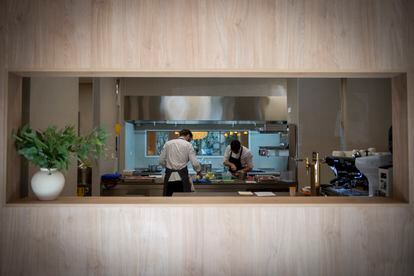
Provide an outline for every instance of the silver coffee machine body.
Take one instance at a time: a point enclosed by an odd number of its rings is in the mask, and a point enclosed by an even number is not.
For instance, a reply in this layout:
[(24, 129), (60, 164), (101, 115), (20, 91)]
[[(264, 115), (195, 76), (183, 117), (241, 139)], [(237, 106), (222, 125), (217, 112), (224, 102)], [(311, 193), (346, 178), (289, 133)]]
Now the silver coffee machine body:
[(378, 172), (379, 183), (378, 190), (379, 195), (382, 196), (391, 197), (392, 195), (392, 191), (393, 173), (393, 169), (392, 165), (387, 165), (389, 166), (385, 166), (379, 167)]

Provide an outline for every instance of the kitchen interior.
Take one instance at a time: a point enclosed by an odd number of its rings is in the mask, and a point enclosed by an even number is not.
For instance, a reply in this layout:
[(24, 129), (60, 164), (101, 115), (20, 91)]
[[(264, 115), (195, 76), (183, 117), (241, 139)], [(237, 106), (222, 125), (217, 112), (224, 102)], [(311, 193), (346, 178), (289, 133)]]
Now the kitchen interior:
[[(159, 164), (159, 154), (166, 141), (177, 138), (180, 130), (188, 127), (193, 133), (193, 147), (202, 166), (203, 179), (197, 179), (193, 168), (189, 165), (189, 172), (195, 191), (191, 193), (174, 193), (173, 196), (385, 196), (392, 197), (392, 139), (391, 116), (391, 80), (385, 78), (156, 78), (83, 78), (31, 77), (23, 80), (23, 96), (28, 99), (22, 103), (30, 110), (26, 121), (34, 127), (43, 128), (49, 125), (75, 125), (80, 135), (97, 126), (103, 126), (109, 133), (105, 152), (86, 175), (79, 172), (74, 161), (66, 174), (66, 184), (62, 195), (95, 196), (163, 196), (163, 169)], [(253, 155), (253, 169), (241, 177), (234, 177), (223, 165), (224, 150), (232, 140), (239, 140)], [(28, 177), (36, 170), (28, 165)], [(32, 195), (27, 183), (27, 194)]]

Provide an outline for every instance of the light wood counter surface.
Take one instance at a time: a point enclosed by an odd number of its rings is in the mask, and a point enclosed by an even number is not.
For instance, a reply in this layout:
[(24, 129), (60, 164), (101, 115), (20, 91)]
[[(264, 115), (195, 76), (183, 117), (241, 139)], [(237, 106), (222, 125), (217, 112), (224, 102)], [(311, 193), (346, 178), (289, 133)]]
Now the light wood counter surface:
[(134, 205), (147, 206), (151, 207), (160, 205), (167, 206), (177, 206), (186, 205), (191, 206), (210, 205), (218, 206), (222, 205), (229, 206), (234, 205), (243, 206), (247, 205), (262, 206), (281, 206), (285, 205), (292, 206), (352, 206), (360, 205), (367, 206), (407, 206), (407, 203), (397, 201), (389, 198), (375, 197), (319, 197), (297, 196), (293, 197), (287, 196), (262, 197), (252, 196), (236, 196), (232, 197), (226, 196), (220, 196), (208, 197), (204, 196), (184, 197), (151, 197), (140, 196), (136, 197), (60, 197), (56, 200), (52, 201), (40, 201), (35, 198), (28, 198), (12, 201), (4, 206), (9, 207), (49, 206), (57, 207), (61, 206), (88, 205), (112, 205), (116, 206), (125, 205)]

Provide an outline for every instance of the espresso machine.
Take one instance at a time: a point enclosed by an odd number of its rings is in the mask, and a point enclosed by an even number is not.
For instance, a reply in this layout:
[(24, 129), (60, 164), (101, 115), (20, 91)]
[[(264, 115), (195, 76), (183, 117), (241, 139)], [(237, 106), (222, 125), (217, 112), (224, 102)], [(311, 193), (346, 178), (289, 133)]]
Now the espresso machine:
[(330, 184), (322, 186), (322, 190), (324, 194), (330, 195), (351, 196), (364, 196), (368, 195), (368, 180), (366, 176), (361, 173), (355, 165), (355, 157), (331, 156), (325, 157), (325, 162), (332, 170), (336, 177), (330, 181)]

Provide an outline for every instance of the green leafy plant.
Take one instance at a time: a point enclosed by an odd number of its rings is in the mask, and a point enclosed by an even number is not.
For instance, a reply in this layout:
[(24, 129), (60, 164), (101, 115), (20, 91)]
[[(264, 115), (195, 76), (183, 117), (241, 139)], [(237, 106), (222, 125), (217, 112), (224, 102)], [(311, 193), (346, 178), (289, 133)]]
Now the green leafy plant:
[(83, 136), (78, 137), (76, 143), (74, 151), (77, 153), (77, 158), (79, 162), (79, 167), (84, 168), (91, 167), (92, 161), (97, 159), (101, 155), (105, 148), (106, 140), (108, 136), (107, 132), (102, 128), (95, 128), (89, 135)]
[(17, 152), (35, 165), (41, 168), (64, 170), (68, 169), (71, 157), (77, 137), (73, 126), (67, 126), (63, 129), (59, 129), (53, 126), (47, 128), (42, 132), (33, 130), (27, 125), (18, 130), (18, 134), (15, 134)]

